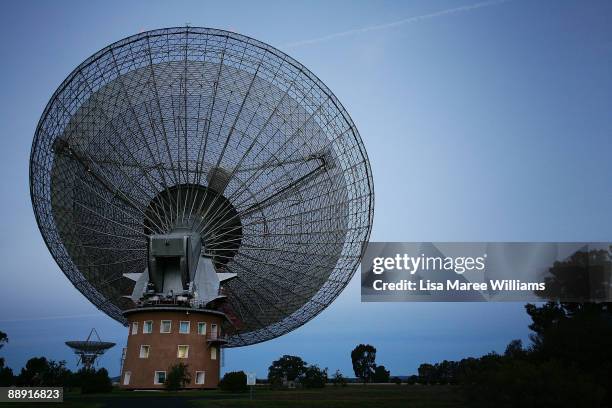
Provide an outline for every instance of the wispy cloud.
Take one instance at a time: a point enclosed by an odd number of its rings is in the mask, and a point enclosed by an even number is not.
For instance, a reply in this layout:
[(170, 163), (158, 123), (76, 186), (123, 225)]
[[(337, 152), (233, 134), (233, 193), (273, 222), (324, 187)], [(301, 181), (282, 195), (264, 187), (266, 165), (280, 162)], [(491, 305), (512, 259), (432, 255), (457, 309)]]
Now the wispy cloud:
[(96, 314), (86, 314), (64, 315), (49, 316), (37, 317), (29, 317), (10, 319), (6, 319), (0, 320), (0, 323), (14, 323), (30, 321), (54, 320), (67, 319), (89, 318), (96, 317), (100, 317), (104, 316), (101, 312)]
[(487, 7), (495, 6), (512, 0), (492, 0), (443, 10), (418, 16), (414, 16), (391, 22), (363, 27), (335, 33), (320, 37), (286, 44), (283, 48), (296, 48), (304, 46), (316, 44), (347, 36), (392, 28), (403, 25), (453, 14), (466, 12)]

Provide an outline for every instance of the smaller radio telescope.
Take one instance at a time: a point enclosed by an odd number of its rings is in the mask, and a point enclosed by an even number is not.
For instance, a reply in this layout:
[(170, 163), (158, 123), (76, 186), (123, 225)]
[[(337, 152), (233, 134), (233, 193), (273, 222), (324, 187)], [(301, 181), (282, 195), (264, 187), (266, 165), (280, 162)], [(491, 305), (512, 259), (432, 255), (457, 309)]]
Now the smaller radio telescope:
[[(93, 327), (85, 341), (68, 341), (64, 343), (71, 348), (78, 357), (77, 366), (80, 364), (87, 370), (92, 369), (98, 357), (104, 354), (109, 349), (115, 346), (115, 343), (111, 342), (102, 342), (95, 328)], [(94, 334), (97, 340), (93, 339)]]

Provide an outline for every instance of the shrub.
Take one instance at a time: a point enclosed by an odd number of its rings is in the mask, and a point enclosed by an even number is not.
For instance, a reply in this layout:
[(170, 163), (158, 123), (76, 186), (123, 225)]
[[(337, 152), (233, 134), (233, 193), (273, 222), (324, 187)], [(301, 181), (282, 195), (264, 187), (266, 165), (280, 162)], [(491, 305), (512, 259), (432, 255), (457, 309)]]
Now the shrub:
[(386, 369), (383, 365), (380, 365), (375, 367), (373, 377), (372, 376), (373, 382), (380, 383), (388, 383), (390, 378), (390, 371)]
[(220, 390), (231, 392), (243, 392), (248, 389), (247, 384), (247, 378), (246, 374), (242, 371), (238, 371), (234, 372), (229, 372), (225, 374), (219, 384)]
[(406, 383), (410, 385), (413, 385), (417, 383), (419, 378), (417, 375), (411, 375), (406, 379)]
[(343, 387), (347, 386), (347, 381), (346, 379), (339, 370), (336, 370), (332, 379), (332, 382), (334, 386), (343, 386)]
[(100, 368), (99, 370), (91, 369), (92, 370), (81, 369), (78, 373), (78, 383), (80, 383), (82, 394), (103, 393), (107, 393), (112, 391), (112, 383), (105, 368)]
[(189, 373), (187, 364), (182, 363), (178, 363), (170, 367), (170, 369), (165, 381), (164, 385), (167, 390), (178, 390), (185, 387), (191, 380), (191, 377)]

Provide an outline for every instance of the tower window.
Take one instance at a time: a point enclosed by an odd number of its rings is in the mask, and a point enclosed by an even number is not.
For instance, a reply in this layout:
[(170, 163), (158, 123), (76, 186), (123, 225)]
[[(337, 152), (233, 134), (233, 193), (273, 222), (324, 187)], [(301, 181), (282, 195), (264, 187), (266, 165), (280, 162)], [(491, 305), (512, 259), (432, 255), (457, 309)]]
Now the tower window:
[(199, 336), (200, 335), (206, 335), (206, 323), (204, 322), (199, 322), (197, 328)]
[(179, 333), (184, 334), (189, 334), (190, 330), (190, 322), (188, 321), (181, 321), (179, 327)]
[(211, 360), (216, 360), (217, 358), (217, 348), (215, 347), (211, 347)]
[(179, 345), (178, 348), (177, 353), (177, 357), (180, 358), (188, 358), (189, 348), (189, 346), (187, 345)]
[(148, 345), (142, 345), (141, 344), (139, 357), (142, 358), (148, 358), (149, 356), (150, 346)]
[(126, 371), (124, 374), (123, 386), (124, 385), (129, 385), (131, 377), (131, 373), (130, 371)]
[(143, 332), (144, 334), (148, 334), (152, 333), (153, 323), (152, 321), (145, 321), (143, 324)]
[(216, 324), (211, 324), (211, 338), (216, 339), (218, 334), (218, 328)]
[(166, 372), (164, 371), (155, 371), (154, 380), (154, 384), (158, 385), (160, 384), (164, 384), (164, 383), (166, 379)]
[(196, 374), (195, 383), (199, 385), (203, 385), (205, 382), (205, 372), (203, 371), (197, 371)]
[(138, 333), (138, 322), (133, 322), (132, 325), (131, 334), (134, 335)]
[(160, 329), (160, 333), (170, 333), (171, 331), (171, 321), (169, 320), (162, 320), (161, 322)]

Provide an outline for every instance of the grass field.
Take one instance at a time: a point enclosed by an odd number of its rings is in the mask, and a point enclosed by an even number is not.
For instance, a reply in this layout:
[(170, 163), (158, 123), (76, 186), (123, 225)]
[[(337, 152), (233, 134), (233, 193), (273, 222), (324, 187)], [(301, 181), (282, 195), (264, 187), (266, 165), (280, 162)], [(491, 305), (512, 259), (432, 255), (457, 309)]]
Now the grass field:
[[(38, 403), (30, 405), (35, 407), (52, 406), (66, 408), (81, 408), (86, 407), (107, 408), (134, 408), (142, 406), (150, 408), (161, 407), (187, 407), (196, 408), (200, 407), (219, 408), (246, 407), (269, 407), (273, 408), (308, 407), (342, 408), (346, 407), (383, 408), (427, 407), (438, 408), (451, 408), (463, 406), (461, 395), (454, 386), (435, 386), (401, 385), (389, 384), (391, 385), (352, 385), (345, 387), (328, 386), (323, 389), (309, 390), (290, 390), (272, 391), (262, 387), (256, 387), (252, 401), (248, 393), (232, 394), (216, 390), (206, 391), (162, 392), (133, 392), (117, 390), (109, 394), (93, 395), (84, 395), (73, 393), (66, 393), (64, 404), (44, 404)], [(20, 402), (19, 407), (28, 406)]]

